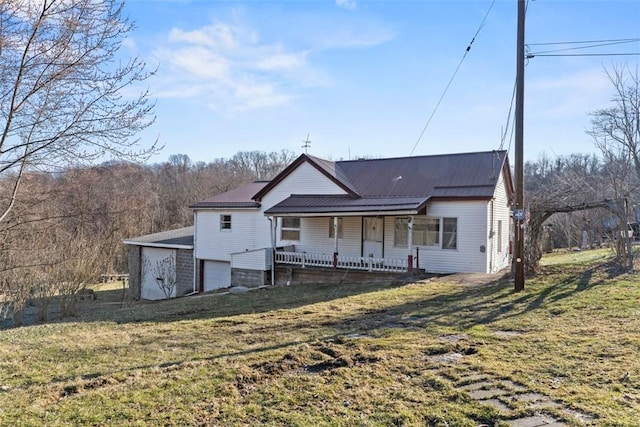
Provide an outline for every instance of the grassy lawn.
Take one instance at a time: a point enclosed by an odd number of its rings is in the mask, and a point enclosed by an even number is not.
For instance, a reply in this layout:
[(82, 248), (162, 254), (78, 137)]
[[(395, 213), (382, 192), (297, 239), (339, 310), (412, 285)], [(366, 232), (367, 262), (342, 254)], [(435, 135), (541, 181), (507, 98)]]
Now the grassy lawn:
[(568, 425), (581, 425), (580, 417), (570, 415), (574, 411), (596, 426), (637, 426), (640, 413), (640, 282), (634, 274), (620, 274), (607, 263), (609, 251), (546, 255), (542, 274), (527, 279), (525, 292), (514, 293), (508, 280), (475, 287), (444, 278), (399, 286), (369, 285), (299, 285), (235, 294), (200, 296), (169, 301), (121, 304), (121, 287), (99, 289), (97, 301), (83, 301), (82, 315), (69, 321), (0, 330), (0, 425), (301, 425), (370, 426), (404, 425), (451, 426), (503, 425), (508, 420), (532, 415), (541, 410), (520, 400), (498, 399), (510, 407), (506, 412), (472, 399), (463, 386), (474, 375), (510, 383), (531, 393), (546, 395), (554, 404), (543, 412)]

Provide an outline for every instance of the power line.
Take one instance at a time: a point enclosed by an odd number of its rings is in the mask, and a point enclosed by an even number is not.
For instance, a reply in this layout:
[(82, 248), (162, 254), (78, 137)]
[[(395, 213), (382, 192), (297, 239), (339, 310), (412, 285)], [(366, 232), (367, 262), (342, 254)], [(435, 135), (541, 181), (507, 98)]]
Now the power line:
[(635, 52), (633, 53), (596, 53), (574, 54), (527, 54), (525, 58), (530, 59), (537, 57), (584, 57), (607, 56), (636, 56), (640, 55), (640, 52)]
[(437, 103), (416, 141), (409, 155), (413, 155), (413, 154), (435, 114), (453, 81), (459, 70), (463, 62), (471, 48), (476, 38), (481, 30), (484, 26), (486, 22), (488, 16), (490, 12), (496, 1), (497, 0), (493, 0), (486, 13), (480, 25), (466, 49), (461, 59), (449, 81), (446, 86)]
[[(549, 53), (569, 51), (574, 50), (589, 49), (597, 47), (616, 45), (627, 43), (630, 43), (621, 41), (615, 42), (611, 41), (613, 42), (604, 43), (592, 44), (586, 46), (582, 46), (567, 48), (550, 50), (537, 52), (537, 54)], [(640, 39), (637, 40), (640, 41)]]
[(616, 43), (618, 42), (623, 43), (640, 41), (640, 38), (630, 38), (628, 39), (616, 39), (600, 40), (578, 41), (553, 42), (535, 43), (527, 43), (528, 46), (535, 46), (556, 45), (579, 44), (594, 43)]
[[(634, 52), (591, 53), (577, 54), (555, 54), (558, 52), (564, 52), (578, 50), (591, 49), (600, 47), (640, 42), (640, 38), (629, 38), (627, 39), (617, 39), (601, 40), (579, 41), (553, 42), (530, 44), (526, 46), (546, 46), (571, 45), (575, 47), (568, 47), (557, 49), (539, 51), (527, 53), (527, 60), (538, 56), (630, 56), (639, 55), (640, 53)], [(585, 46), (574, 46), (576, 45), (587, 45)]]
[[(512, 96), (506, 123), (505, 129), (501, 136), (501, 143), (499, 149), (501, 151), (504, 147), (506, 136), (509, 131), (509, 127), (511, 122), (511, 116), (516, 94), (517, 82), (514, 82), (514, 88), (513, 86)], [(510, 139), (508, 152), (510, 150), (511, 142), (513, 138), (513, 132), (514, 128), (512, 127), (511, 137)]]

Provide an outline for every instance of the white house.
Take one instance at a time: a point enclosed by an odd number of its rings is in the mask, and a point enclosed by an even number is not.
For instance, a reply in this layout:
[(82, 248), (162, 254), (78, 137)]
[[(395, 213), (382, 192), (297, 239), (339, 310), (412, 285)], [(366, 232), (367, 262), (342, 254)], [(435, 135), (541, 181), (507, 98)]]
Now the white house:
[(205, 291), (236, 285), (256, 285), (273, 283), (276, 267), (362, 270), (372, 272), (405, 272), (417, 269), (437, 273), (472, 272), (494, 273), (510, 264), (510, 203), (513, 187), (507, 154), (504, 150), (472, 153), (345, 161), (330, 161), (303, 154), (271, 181), (251, 183), (194, 204), (194, 239), (193, 246), (195, 290)]

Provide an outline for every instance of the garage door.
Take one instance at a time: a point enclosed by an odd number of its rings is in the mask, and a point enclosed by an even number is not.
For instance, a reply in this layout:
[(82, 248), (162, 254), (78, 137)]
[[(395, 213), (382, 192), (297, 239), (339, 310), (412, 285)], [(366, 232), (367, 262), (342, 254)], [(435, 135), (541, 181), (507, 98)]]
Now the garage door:
[(229, 287), (231, 286), (231, 271), (230, 262), (214, 261), (204, 261), (204, 275), (203, 279), (205, 292), (217, 289)]
[[(168, 268), (158, 270), (159, 265), (169, 259), (169, 266), (175, 266), (175, 250), (171, 249), (154, 248), (148, 247), (142, 247), (142, 269), (141, 298), (149, 300), (165, 299), (166, 297), (164, 293), (158, 285), (157, 278), (165, 273), (173, 276), (165, 279), (175, 282), (175, 272), (175, 268)], [(172, 293), (171, 297), (175, 297), (175, 288)]]

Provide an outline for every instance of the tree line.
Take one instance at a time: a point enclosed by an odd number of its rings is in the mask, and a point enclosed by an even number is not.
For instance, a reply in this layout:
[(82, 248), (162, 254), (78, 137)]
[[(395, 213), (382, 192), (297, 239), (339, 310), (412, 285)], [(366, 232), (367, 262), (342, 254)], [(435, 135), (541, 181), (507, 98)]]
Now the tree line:
[[(34, 296), (45, 297), (56, 294), (69, 296), (67, 306), (63, 306), (64, 314), (73, 314), (76, 300), (73, 296), (86, 284), (95, 283), (103, 273), (127, 272), (127, 248), (121, 243), (125, 239), (193, 224), (193, 214), (189, 206), (200, 200), (226, 191), (248, 182), (271, 179), (297, 156), (292, 152), (284, 150), (278, 152), (239, 152), (228, 159), (218, 159), (208, 163), (194, 162), (185, 154), (171, 155), (166, 162), (148, 165), (126, 161), (111, 161), (94, 166), (72, 167), (53, 172), (28, 171), (23, 173), (20, 189), (11, 209), (0, 224), (0, 292), (13, 301), (12, 310)], [(0, 206), (6, 206), (12, 202), (14, 176), (7, 176), (0, 180)], [(42, 311), (41, 317), (46, 318), (46, 306)]]

